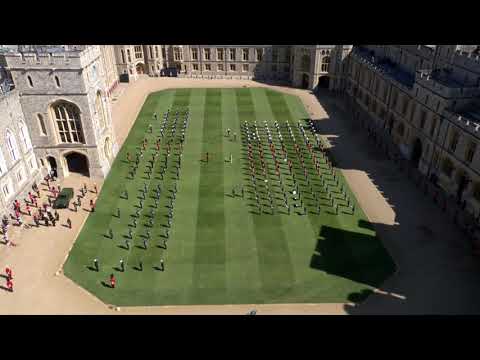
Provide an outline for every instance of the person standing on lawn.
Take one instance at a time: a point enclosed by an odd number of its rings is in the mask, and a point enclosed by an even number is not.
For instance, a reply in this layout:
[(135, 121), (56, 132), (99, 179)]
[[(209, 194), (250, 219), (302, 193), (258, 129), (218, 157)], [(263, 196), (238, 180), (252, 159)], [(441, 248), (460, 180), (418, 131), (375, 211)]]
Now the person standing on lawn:
[(112, 275), (111, 273), (110, 278), (110, 282), (111, 288), (115, 288), (116, 283), (116, 279), (113, 273)]

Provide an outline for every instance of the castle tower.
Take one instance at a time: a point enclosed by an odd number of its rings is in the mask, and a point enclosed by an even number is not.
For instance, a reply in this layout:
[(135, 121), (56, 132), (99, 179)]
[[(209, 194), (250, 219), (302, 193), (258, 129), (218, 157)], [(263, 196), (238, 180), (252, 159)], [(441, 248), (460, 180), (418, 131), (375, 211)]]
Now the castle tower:
[(329, 89), (334, 92), (342, 92), (345, 88), (345, 73), (347, 66), (346, 62), (348, 61), (347, 58), (348, 55), (352, 49), (353, 45), (336, 45), (332, 51), (329, 72), (330, 81), (329, 82)]
[(105, 71), (100, 46), (79, 46), (74, 50), (65, 50), (65, 48), (50, 49), (46, 52), (9, 53), (4, 56), (16, 87), (19, 92), (21, 106), (37, 158), (49, 169), (55, 170), (60, 178), (65, 177), (72, 173), (80, 173), (93, 177), (105, 177), (109, 171), (118, 149), (113, 131), (111, 110), (107, 95), (108, 88), (105, 79)]

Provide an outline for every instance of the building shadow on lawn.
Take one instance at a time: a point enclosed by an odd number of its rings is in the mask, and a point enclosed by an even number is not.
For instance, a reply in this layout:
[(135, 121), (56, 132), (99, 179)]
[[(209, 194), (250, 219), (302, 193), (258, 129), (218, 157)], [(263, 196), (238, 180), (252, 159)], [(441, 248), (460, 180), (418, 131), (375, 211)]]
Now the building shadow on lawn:
[[(372, 294), (358, 306), (347, 308), (348, 313), (357, 314), (480, 314), (480, 264), (472, 253), (468, 242), (445, 213), (416, 187), (381, 148), (369, 139), (368, 131), (362, 127), (362, 123), (374, 126), (374, 119), (357, 119), (355, 114), (359, 106), (351, 107), (343, 98), (333, 96), (327, 92), (323, 92), (316, 98), (326, 114), (313, 119), (318, 133), (328, 140), (329, 152), (336, 167), (350, 171), (351, 176), (357, 176), (371, 182), (371, 189), (365, 190), (382, 196), (386, 205), (394, 211), (392, 215), (370, 214), (373, 218), (381, 218), (381, 222), (359, 221), (359, 227), (368, 230), (374, 228), (378, 237), (395, 261), (397, 271), (382, 284), (377, 284), (378, 275), (364, 264), (349, 266), (341, 261), (335, 261), (331, 256), (343, 256), (337, 248), (348, 242), (338, 229), (324, 229), (325, 233), (320, 236), (318, 248), (324, 253), (314, 256), (313, 262), (318, 268), (378, 288), (382, 291)], [(352, 300), (363, 300), (367, 292), (352, 294)], [(359, 267), (358, 274), (351, 274), (355, 267)], [(420, 228), (427, 228), (431, 230), (429, 235)], [(334, 242), (332, 238), (338, 235), (340, 240)]]
[(395, 265), (392, 259), (380, 241), (376, 236), (353, 232), (328, 226), (322, 226), (320, 232), (315, 251), (311, 259), (310, 267), (320, 270), (332, 275), (338, 276), (363, 284), (374, 287), (380, 286), (384, 280), (391, 276), (395, 270)]

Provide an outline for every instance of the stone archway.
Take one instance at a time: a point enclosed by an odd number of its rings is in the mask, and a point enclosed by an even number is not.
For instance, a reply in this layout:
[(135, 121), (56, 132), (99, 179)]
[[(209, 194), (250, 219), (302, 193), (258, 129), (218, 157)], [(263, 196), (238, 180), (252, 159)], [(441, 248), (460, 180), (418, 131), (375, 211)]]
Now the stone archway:
[(69, 153), (64, 155), (64, 156), (69, 172), (77, 173), (81, 174), (85, 176), (90, 176), (89, 165), (88, 157), (82, 153), (74, 152)]
[(136, 70), (137, 74), (144, 74), (145, 72), (144, 64), (143, 63), (140, 63), (136, 64)]
[(423, 152), (423, 146), (421, 140), (418, 138), (416, 138), (413, 144), (413, 147), (410, 159), (413, 165), (413, 166), (417, 168), (419, 164), (419, 162)]
[(46, 159), (48, 163), (49, 167), (49, 171), (53, 171), (53, 174), (57, 179), (58, 175), (58, 168), (57, 163), (55, 158), (51, 156), (47, 156)]
[(329, 84), (330, 80), (328, 75), (323, 75), (325, 76), (320, 76), (318, 82), (318, 86), (319, 88), (323, 88), (327, 89), (329, 88)]

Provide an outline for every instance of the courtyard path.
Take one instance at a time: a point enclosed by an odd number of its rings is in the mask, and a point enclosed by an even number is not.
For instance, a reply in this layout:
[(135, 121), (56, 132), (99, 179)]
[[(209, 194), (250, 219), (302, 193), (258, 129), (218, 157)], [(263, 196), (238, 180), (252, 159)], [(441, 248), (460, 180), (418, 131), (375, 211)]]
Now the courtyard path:
[[(340, 314), (475, 313), (480, 312), (480, 270), (460, 234), (441, 212), (396, 170), (392, 163), (378, 155), (362, 131), (352, 126), (347, 114), (334, 98), (325, 93), (320, 102), (308, 91), (276, 86), (270, 86), (274, 89), (299, 96), (313, 119), (321, 120), (320, 127), (332, 145), (333, 154), (368, 217), (375, 225), (379, 235), (398, 265), (398, 272), (384, 284), (379, 292), (357, 307), (347, 304), (304, 304), (142, 307), (122, 308), (118, 313), (58, 272), (89, 212), (83, 211), (76, 213), (65, 210), (60, 212), (62, 225), (67, 213), (72, 217), (73, 230), (62, 227), (21, 230), (17, 228), (12, 238), (19, 246), (8, 248), (0, 244), (0, 268), (3, 272), (6, 265), (13, 267), (16, 287), (14, 294), (0, 289), (0, 314), (245, 314), (255, 308), (258, 314)], [(143, 77), (133, 84), (120, 84), (113, 96), (112, 108), (115, 134), (121, 147), (146, 97), (150, 92), (179, 87), (238, 87), (247, 86), (264, 87), (268, 85), (245, 80), (211, 80)], [(94, 180), (71, 176), (63, 181), (62, 186), (78, 187), (86, 181), (90, 189)], [(90, 192), (84, 202), (95, 196)], [(0, 285), (4, 285), (4, 279), (0, 279)]]

